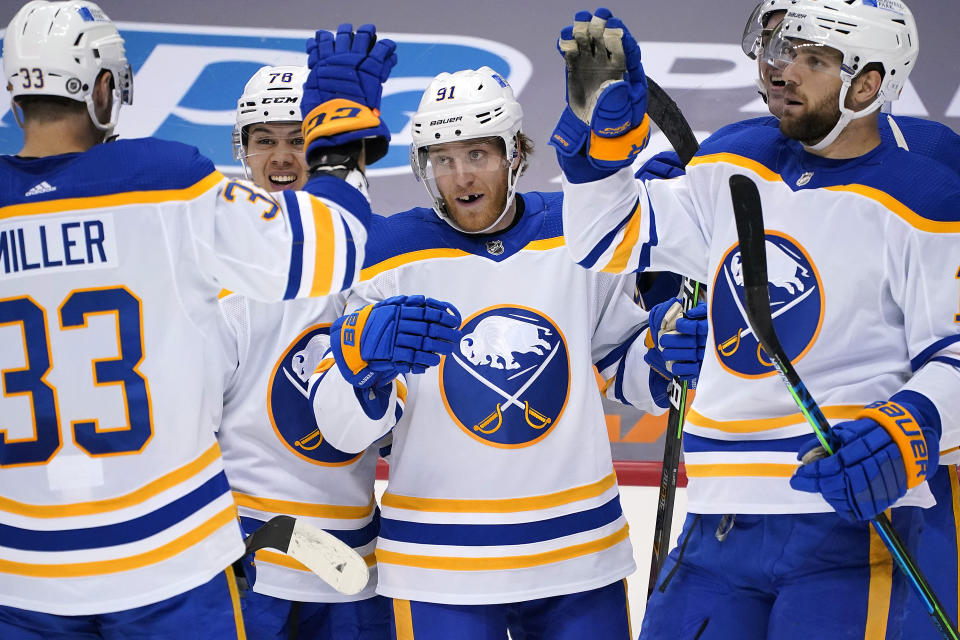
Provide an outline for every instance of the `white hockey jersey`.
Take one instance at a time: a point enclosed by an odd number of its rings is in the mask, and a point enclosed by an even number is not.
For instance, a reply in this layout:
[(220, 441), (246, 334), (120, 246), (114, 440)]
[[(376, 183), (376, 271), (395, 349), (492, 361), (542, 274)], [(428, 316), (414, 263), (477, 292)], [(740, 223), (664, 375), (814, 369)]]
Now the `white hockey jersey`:
[[(838, 160), (815, 157), (771, 127), (752, 127), (703, 146), (684, 177), (643, 183), (624, 170), (594, 183), (564, 184), (566, 237), (574, 259), (587, 268), (618, 273), (647, 268), (679, 272), (708, 284), (710, 323), (707, 351), (696, 395), (686, 420), (684, 443), (690, 511), (704, 513), (797, 513), (830, 511), (821, 495), (794, 491), (788, 483), (798, 464), (795, 453), (811, 432), (751, 331), (743, 310), (743, 281), (728, 179), (732, 174), (748, 175), (758, 186), (763, 202), (772, 311), (779, 338), (808, 389), (832, 422), (852, 419), (864, 405), (908, 389), (925, 395), (938, 409), (943, 429), (941, 450), (955, 449), (960, 437), (960, 259), (956, 250), (960, 236), (960, 182), (942, 165), (885, 143), (858, 159)], [(908, 493), (898, 505), (930, 505), (929, 489), (924, 484)]]
[(332, 292), (352, 283), (363, 255), (369, 209), (364, 197), (336, 179), (310, 185), (324, 190), (324, 199), (292, 192), (277, 200), (250, 183), (227, 180), (191, 147), (150, 139), (101, 144), (86, 152), (38, 159), (0, 157), (0, 370), (4, 379), (0, 399), (0, 605), (71, 616), (121, 610), (156, 602), (207, 582), (243, 553), (237, 517), (214, 434), (223, 391), (212, 372), (207, 346), (217, 339), (217, 293), (224, 287), (268, 300)]
[(316, 385), (315, 405), (328, 441), (341, 450), (360, 451), (394, 426), (389, 486), (382, 500), (382, 520), (377, 552), (380, 594), (392, 597), (453, 604), (505, 603), (584, 591), (628, 577), (635, 570), (593, 364), (610, 380), (606, 392), (650, 412), (663, 413), (649, 398), (649, 371), (642, 359), (646, 313), (632, 302), (633, 279), (589, 272), (571, 263), (563, 246), (559, 194), (531, 192), (517, 197), (522, 217), (514, 227), (494, 235), (477, 236), (458, 233), (428, 209), (415, 209), (384, 220), (374, 216), (364, 281), (351, 291), (348, 310), (399, 294), (422, 294), (452, 303), (463, 316), (463, 338), (453, 354), (423, 374), (405, 376), (405, 386), (398, 383), (359, 408), (356, 395), (334, 366)]
[(221, 297), (223, 347), (228, 357), (222, 420), (217, 437), (222, 450), (227, 476), (247, 534), (275, 515), (288, 514), (327, 531), (354, 547), (371, 564), (371, 578), (363, 592), (349, 597), (339, 593), (297, 561), (277, 551), (264, 549), (256, 553), (257, 576), (253, 591), (274, 597), (301, 602), (347, 602), (373, 597), (376, 584), (374, 550), (380, 518), (373, 496), (378, 449), (375, 445), (365, 452), (346, 454), (331, 447), (317, 427), (308, 393), (308, 382), (329, 346), (329, 325), (344, 312), (344, 295), (279, 303), (261, 303), (234, 293)]

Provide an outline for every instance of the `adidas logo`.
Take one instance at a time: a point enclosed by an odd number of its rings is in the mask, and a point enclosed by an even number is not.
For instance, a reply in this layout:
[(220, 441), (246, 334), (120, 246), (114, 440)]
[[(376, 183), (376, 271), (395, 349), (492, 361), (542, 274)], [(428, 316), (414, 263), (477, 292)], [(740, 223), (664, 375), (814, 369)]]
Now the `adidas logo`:
[(44, 181), (35, 186), (25, 193), (25, 197), (35, 196), (56, 191), (57, 187), (51, 186), (48, 182)]

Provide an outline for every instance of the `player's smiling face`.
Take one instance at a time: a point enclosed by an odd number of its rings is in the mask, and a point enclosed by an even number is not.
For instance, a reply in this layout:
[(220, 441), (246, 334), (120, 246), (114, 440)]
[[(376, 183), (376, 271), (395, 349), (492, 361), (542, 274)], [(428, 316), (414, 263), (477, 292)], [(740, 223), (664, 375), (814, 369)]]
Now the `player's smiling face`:
[[(467, 231), (481, 231), (494, 223), (503, 211), (506, 204), (509, 164), (505, 157), (502, 141), (498, 138), (488, 138), (429, 146), (429, 158), (432, 166), (437, 188), (444, 201), (447, 213), (458, 226)], [(512, 216), (507, 215), (498, 227), (507, 227), (512, 220)]]
[(250, 170), (253, 181), (261, 187), (270, 191), (277, 191), (302, 188), (306, 182), (307, 172), (300, 122), (270, 123), (249, 125), (248, 132), (246, 154), (246, 162)]
[[(782, 78), (782, 72), (767, 62), (765, 56), (761, 55), (757, 58), (759, 71), (767, 98), (767, 105), (771, 114), (778, 118), (782, 116), (784, 104), (784, 95), (785, 83)], [(786, 11), (775, 11), (767, 19), (761, 43), (764, 49), (768, 43), (769, 36), (779, 25), (783, 19)]]

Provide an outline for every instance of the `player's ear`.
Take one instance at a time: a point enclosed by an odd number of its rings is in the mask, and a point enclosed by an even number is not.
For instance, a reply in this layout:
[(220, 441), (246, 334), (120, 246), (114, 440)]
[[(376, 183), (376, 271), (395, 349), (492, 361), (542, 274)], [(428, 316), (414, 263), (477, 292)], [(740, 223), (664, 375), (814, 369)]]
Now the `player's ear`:
[(866, 68), (853, 80), (850, 91), (848, 92), (846, 100), (846, 106), (855, 111), (859, 111), (873, 103), (882, 84), (883, 76), (881, 70), (870, 68)]
[(107, 70), (103, 70), (100, 74), (95, 82), (92, 94), (95, 110), (98, 120), (102, 123), (109, 122), (111, 114), (114, 98), (113, 93), (114, 81), (112, 73)]

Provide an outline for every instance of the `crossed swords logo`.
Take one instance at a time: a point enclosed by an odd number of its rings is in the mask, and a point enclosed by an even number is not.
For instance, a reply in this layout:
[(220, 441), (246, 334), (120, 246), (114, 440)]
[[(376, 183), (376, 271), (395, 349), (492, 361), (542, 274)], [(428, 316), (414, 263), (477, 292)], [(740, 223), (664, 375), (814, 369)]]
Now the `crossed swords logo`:
[[(309, 433), (303, 437), (295, 441), (294, 446), (305, 451), (311, 451), (317, 449), (323, 442), (323, 437), (319, 428), (315, 428)], [(282, 372), (295, 390), (298, 392), (309, 402), (309, 394), (303, 387), (302, 383), (297, 381), (292, 374), (288, 371), (286, 367), (282, 367)]]
[[(738, 351), (742, 338), (749, 336), (754, 333), (731, 275), (729, 265), (724, 265), (722, 269), (732, 297), (743, 320), (747, 328), (738, 328), (736, 334), (719, 344), (718, 349), (724, 357), (730, 357)], [(814, 285), (802, 294), (772, 314), (772, 319), (779, 317), (802, 302), (816, 291), (817, 287)], [(756, 357), (761, 364), (771, 368), (774, 364), (767, 358), (758, 340)]]
[[(561, 341), (558, 341), (530, 377), (515, 393), (511, 394), (484, 377), (472, 368), (453, 352), (451, 356), (459, 365), (480, 382), (501, 396), (504, 400), (496, 404), (492, 412), (485, 418), (473, 426), (473, 430), (488, 435), (496, 432), (502, 426), (504, 410), (515, 407), (523, 411), (525, 420), (529, 426), (538, 430), (543, 429), (551, 423), (552, 419), (530, 406), (529, 402), (524, 400), (521, 405), (520, 398), (540, 376), (558, 352)], [(522, 371), (508, 379), (512, 379), (526, 372)]]

